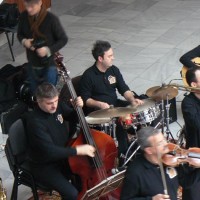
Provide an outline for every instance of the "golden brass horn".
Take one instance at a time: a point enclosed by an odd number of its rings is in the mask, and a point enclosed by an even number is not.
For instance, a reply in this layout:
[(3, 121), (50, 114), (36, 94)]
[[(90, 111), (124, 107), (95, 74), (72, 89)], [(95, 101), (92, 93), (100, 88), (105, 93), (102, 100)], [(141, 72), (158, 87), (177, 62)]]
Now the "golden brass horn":
[(4, 187), (3, 186), (2, 180), (0, 177), (0, 200), (7, 200), (6, 191)]
[(200, 92), (200, 88), (196, 87), (192, 87), (178, 84), (169, 84), (168, 86), (177, 88), (178, 89), (183, 91), (194, 92)]

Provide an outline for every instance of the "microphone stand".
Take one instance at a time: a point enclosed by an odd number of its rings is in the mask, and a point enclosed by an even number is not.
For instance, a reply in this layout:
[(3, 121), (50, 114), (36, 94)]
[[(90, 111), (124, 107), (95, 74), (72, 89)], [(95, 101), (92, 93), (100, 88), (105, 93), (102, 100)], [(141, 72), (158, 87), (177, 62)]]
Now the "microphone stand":
[(126, 153), (123, 165), (121, 166), (123, 167), (128, 163), (140, 148), (140, 147), (139, 145), (133, 153), (132, 153), (128, 159), (127, 158), (128, 153), (134, 144), (136, 143), (137, 139), (135, 139), (131, 144)]
[[(127, 157), (129, 152), (132, 147), (137, 141), (137, 139), (135, 139), (131, 144), (128, 149), (125, 155), (124, 162), (122, 166), (123, 167), (128, 163), (140, 148), (140, 146), (138, 146), (135, 150), (130, 156), (127, 160)], [(161, 118), (161, 119), (156, 125), (154, 128), (155, 130), (158, 126), (162, 125), (163, 128), (163, 126), (164, 118)]]

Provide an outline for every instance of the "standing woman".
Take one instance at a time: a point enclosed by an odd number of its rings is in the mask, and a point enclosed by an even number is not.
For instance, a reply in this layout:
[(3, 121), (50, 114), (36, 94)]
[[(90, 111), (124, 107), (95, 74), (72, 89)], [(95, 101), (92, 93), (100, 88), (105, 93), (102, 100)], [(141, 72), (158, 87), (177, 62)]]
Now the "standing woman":
[(44, 82), (48, 82), (56, 86), (57, 80), (57, 71), (53, 56), (55, 52), (59, 51), (63, 47), (64, 47), (68, 40), (68, 38), (59, 20), (55, 15), (50, 12), (48, 12), (43, 4), (42, 0), (24, 0), (25, 11), (21, 14), (19, 23), (17, 36), (22, 45), (25, 47), (28, 61), (27, 78), (30, 84), (30, 88), (32, 93), (33, 94), (38, 85)]

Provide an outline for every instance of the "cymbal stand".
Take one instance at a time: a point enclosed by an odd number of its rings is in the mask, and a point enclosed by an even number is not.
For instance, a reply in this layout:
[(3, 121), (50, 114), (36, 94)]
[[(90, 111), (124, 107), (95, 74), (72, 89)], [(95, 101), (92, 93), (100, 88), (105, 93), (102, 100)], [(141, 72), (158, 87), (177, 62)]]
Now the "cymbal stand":
[(112, 125), (111, 123), (112, 128), (110, 130), (110, 136), (112, 136), (115, 143), (116, 147), (118, 147), (118, 141), (116, 135), (116, 118), (112, 118)]
[(164, 106), (164, 101), (162, 98), (161, 105), (161, 113), (162, 127), (162, 133), (164, 133), (165, 119), (164, 121), (165, 116), (164, 115), (165, 111)]
[(165, 132), (167, 136), (167, 141), (169, 141), (169, 135), (172, 139), (174, 143), (175, 141), (175, 140), (169, 128), (169, 120), (170, 122), (169, 111), (171, 103), (170, 105), (169, 102), (169, 95), (167, 95), (166, 104), (165, 108), (166, 106), (166, 132)]
[[(133, 146), (135, 143), (136, 145), (137, 139), (137, 137), (131, 144), (128, 149), (124, 157), (124, 165), (123, 163), (122, 167), (126, 166), (126, 165), (132, 158), (140, 148), (140, 146), (137, 147), (134, 152), (130, 155), (128, 159), (127, 160), (128, 154), (130, 150)], [(154, 128), (155, 129), (162, 125), (163, 130), (164, 129), (163, 122), (164, 122), (164, 118), (161, 118), (161, 119)], [(162, 108), (163, 108), (162, 110), (162, 114), (164, 117), (164, 101), (161, 103), (163, 103)], [(132, 127), (135, 129), (136, 132), (137, 127), (135, 126)], [(136, 134), (137, 136), (137, 131)]]
[(132, 158), (140, 148), (140, 146), (137, 147), (134, 152), (130, 155), (128, 159), (127, 158), (129, 152), (132, 147), (137, 141), (137, 139), (135, 139), (131, 144), (128, 149), (124, 158), (124, 162), (122, 166), (122, 167), (126, 166), (126, 165)]

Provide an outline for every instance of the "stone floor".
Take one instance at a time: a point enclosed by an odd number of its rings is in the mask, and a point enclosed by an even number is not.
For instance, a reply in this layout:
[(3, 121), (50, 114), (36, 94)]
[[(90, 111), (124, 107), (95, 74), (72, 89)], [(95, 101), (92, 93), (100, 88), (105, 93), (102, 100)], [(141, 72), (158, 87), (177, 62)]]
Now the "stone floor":
[[(171, 80), (176, 79), (172, 82), (182, 84), (180, 72), (182, 66), (179, 60), (180, 56), (186, 52), (199, 44), (200, 38), (200, 14), (200, 0), (94, 0), (52, 0), (52, 7), (51, 11), (60, 17), (61, 22), (69, 37), (69, 43), (60, 51), (65, 57), (66, 66), (71, 72), (71, 77), (82, 74), (85, 69), (92, 65), (94, 61), (91, 55), (91, 47), (95, 40), (107, 40), (111, 43), (114, 50), (115, 58), (115, 65), (119, 67), (126, 81), (130, 88), (139, 94), (145, 93), (148, 88), (155, 86), (161, 86), (162, 83), (168, 84)], [(0, 66), (10, 63), (16, 66), (24, 63), (26, 59), (24, 50), (15, 38), (13, 50), (17, 61), (13, 62), (6, 42), (5, 34), (0, 34)], [(9, 200), (13, 181), (13, 177), (10, 171), (3, 150), (0, 154), (1, 159), (0, 164), (0, 175), (3, 179), (4, 185), (6, 187)], [(180, 109), (180, 105), (184, 92), (179, 91), (177, 98), (177, 106), (178, 120), (170, 125), (170, 129), (173, 135), (177, 134), (183, 124), (182, 115)], [(19, 186), (19, 200), (27, 200), (31, 195), (30, 190), (25, 187)], [(1, 136), (0, 142), (5, 144), (6, 136)]]

